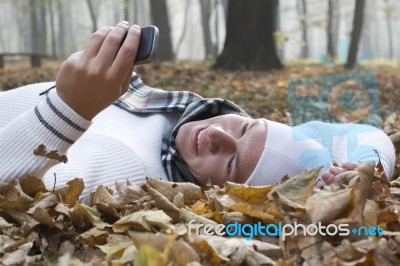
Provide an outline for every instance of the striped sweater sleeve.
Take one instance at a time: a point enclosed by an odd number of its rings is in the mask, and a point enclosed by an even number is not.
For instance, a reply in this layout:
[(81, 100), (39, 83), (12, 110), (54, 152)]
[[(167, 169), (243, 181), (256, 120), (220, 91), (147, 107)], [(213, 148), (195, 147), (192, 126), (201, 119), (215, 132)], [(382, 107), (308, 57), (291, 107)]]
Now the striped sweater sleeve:
[[(55, 90), (51, 90), (46, 97), (41, 98), (41, 101), (34, 106), (12, 119), (0, 128), (0, 181), (10, 181), (14, 179), (18, 179), (28, 174), (40, 177), (51, 167), (59, 162), (55, 160), (50, 160), (33, 154), (34, 149), (38, 147), (40, 144), (44, 144), (48, 150), (56, 150), (61, 154), (66, 154), (68, 149), (87, 129), (92, 123), (80, 116), (60, 99)], [(16, 98), (20, 98), (22, 102), (23, 94), (16, 91)]]

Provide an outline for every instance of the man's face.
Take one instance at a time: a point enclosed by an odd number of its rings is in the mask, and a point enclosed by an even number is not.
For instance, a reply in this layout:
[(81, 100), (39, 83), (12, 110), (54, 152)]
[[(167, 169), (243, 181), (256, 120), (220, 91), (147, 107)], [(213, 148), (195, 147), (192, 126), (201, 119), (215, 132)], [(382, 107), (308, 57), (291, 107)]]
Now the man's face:
[(238, 183), (244, 183), (253, 171), (259, 159), (264, 148), (267, 131), (266, 124), (261, 120), (244, 117), (237, 115), (230, 114), (211, 118), (206, 120), (195, 121), (187, 123), (180, 127), (176, 139), (176, 145), (179, 153), (187, 165), (192, 174), (194, 175), (201, 185), (205, 185), (209, 179), (213, 185), (222, 185), (226, 181), (230, 181)]

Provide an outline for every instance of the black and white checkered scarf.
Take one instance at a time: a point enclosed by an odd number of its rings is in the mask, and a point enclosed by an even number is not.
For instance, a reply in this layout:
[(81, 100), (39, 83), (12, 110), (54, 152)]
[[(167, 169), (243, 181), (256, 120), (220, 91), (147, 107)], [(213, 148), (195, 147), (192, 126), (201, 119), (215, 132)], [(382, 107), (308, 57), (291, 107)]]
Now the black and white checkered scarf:
[(119, 107), (131, 113), (148, 113), (171, 112), (178, 112), (182, 114), (171, 135), (167, 136), (163, 136), (163, 143), (161, 153), (161, 158), (163, 166), (169, 180), (177, 182), (188, 182), (199, 183), (191, 173), (176, 149), (175, 140), (180, 126), (188, 122), (207, 119), (213, 117), (226, 114), (236, 114), (244, 116), (248, 116), (248, 114), (238, 106), (229, 100), (214, 98), (204, 98), (192, 92), (186, 91), (166, 91), (149, 87), (143, 84), (138, 76), (134, 75), (131, 80), (131, 85), (127, 93), (118, 99), (114, 104)]

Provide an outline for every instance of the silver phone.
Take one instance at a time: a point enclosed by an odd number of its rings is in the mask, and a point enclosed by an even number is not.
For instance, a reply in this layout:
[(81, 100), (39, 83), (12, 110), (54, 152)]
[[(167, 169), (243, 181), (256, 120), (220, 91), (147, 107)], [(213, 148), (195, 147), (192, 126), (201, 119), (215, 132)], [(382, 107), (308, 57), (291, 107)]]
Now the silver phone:
[(134, 63), (134, 65), (139, 65), (151, 62), (154, 58), (157, 50), (158, 44), (159, 35), (159, 31), (157, 27), (152, 25), (153, 26), (149, 26), (141, 28), (141, 35), (137, 54)]

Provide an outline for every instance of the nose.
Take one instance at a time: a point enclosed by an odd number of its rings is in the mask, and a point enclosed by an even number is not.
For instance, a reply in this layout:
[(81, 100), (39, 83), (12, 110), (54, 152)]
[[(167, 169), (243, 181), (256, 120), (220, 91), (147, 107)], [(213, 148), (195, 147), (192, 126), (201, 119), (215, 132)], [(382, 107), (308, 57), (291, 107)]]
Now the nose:
[(209, 142), (209, 149), (211, 153), (224, 152), (232, 152), (236, 149), (237, 141), (234, 137), (229, 134), (220, 127), (210, 127), (207, 132), (207, 134)]

